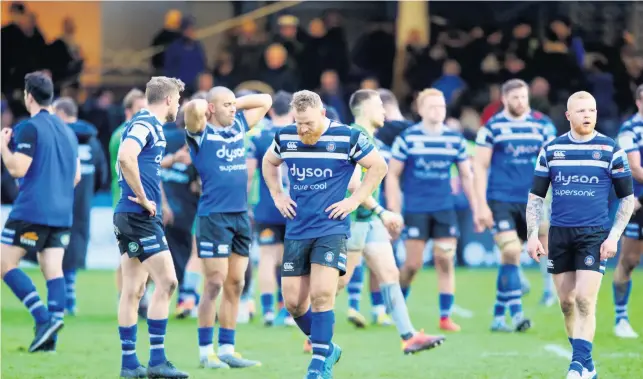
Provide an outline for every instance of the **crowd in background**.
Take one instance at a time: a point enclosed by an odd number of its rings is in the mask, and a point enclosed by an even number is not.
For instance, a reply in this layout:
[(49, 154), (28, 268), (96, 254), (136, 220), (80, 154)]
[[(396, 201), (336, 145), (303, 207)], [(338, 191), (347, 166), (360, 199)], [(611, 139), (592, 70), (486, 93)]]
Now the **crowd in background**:
[[(590, 91), (597, 99), (599, 120), (597, 128), (607, 135), (614, 136), (622, 119), (635, 109), (632, 94), (636, 86), (643, 83), (643, 59), (636, 54), (629, 32), (610, 44), (585, 41), (566, 17), (552, 17), (544, 33), (537, 33), (535, 26), (519, 19), (506, 27), (483, 25), (452, 25), (446, 20), (432, 20), (429, 44), (423, 44), (418, 31), (412, 31), (406, 38), (406, 59), (403, 76), (408, 92), (400, 101), (406, 117), (416, 119), (412, 98), (426, 87), (439, 88), (447, 98), (450, 120), (461, 124), (468, 138), (472, 138), (477, 128), (502, 107), (499, 88), (501, 83), (511, 78), (520, 78), (531, 84), (531, 107), (550, 116), (561, 133), (569, 129), (564, 115), (566, 99), (570, 93), (582, 89)], [(152, 73), (178, 77), (188, 84), (185, 97), (218, 84), (237, 90), (241, 88), (270, 93), (282, 90), (316, 89), (327, 106), (333, 108), (340, 122), (352, 122), (347, 102), (352, 92), (359, 88), (392, 88), (396, 45), (393, 23), (385, 19), (375, 19), (350, 45), (341, 12), (331, 10), (305, 23), (292, 14), (277, 16), (273, 25), (265, 20), (247, 20), (226, 35), (225, 41), (208, 66), (208, 56), (200, 41), (196, 40), (194, 19), (173, 9), (166, 16), (164, 28), (157, 33), (150, 45), (164, 48), (150, 62)], [(96, 126), (99, 139), (106, 152), (113, 131), (125, 118), (117, 93), (106, 87), (94, 89), (84, 101), (80, 101), (79, 78), (83, 68), (82, 54), (74, 41), (75, 29), (73, 19), (64, 19), (61, 36), (48, 45), (39, 30), (36, 16), (29, 11), (28, 4), (14, 3), (11, 7), (12, 23), (2, 28), (2, 50), (10, 49), (13, 54), (2, 54), (2, 127), (10, 127), (26, 114), (21, 103), (24, 73), (45, 69), (54, 79), (57, 94), (70, 96), (79, 100), (79, 117)]]

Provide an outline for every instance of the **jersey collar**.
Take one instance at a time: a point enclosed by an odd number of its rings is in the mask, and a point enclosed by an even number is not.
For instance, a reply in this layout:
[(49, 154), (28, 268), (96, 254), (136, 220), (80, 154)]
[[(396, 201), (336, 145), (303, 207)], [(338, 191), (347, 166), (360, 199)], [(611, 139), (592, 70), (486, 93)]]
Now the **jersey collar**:
[(568, 132), (568, 137), (572, 143), (586, 143), (592, 141), (598, 134), (597, 130), (593, 132), (592, 137), (584, 141), (579, 140), (574, 138), (571, 131)]

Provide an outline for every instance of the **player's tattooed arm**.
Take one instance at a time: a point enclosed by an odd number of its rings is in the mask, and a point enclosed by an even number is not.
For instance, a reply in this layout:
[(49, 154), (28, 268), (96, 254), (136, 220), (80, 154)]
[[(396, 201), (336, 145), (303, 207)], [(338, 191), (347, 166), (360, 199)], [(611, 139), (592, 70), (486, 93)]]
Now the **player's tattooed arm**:
[(272, 106), (272, 97), (267, 94), (254, 94), (252, 95), (247, 95), (236, 99), (236, 103), (237, 109), (242, 110), (249, 128), (251, 128), (264, 118), (266, 114)]
[(538, 233), (544, 208), (544, 198), (536, 195), (530, 192), (526, 210), (527, 232), (527, 238), (538, 237)]
[(195, 99), (190, 101), (185, 105), (184, 112), (184, 120), (185, 126), (188, 132), (193, 133), (201, 133), (205, 128), (207, 124), (208, 112), (208, 104), (206, 100), (200, 99)]
[(614, 222), (609, 235), (608, 239), (611, 239), (617, 241), (619, 240), (627, 225), (628, 224), (635, 207), (635, 199), (633, 195), (629, 195), (623, 198), (622, 198), (619, 206), (615, 216)]

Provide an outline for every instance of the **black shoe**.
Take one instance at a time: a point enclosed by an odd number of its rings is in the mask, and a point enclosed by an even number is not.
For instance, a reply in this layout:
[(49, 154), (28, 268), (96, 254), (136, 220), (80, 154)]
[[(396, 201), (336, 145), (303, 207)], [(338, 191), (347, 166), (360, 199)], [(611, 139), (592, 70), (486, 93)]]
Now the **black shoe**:
[(147, 378), (147, 369), (143, 366), (142, 365), (134, 369), (128, 369), (122, 368), (120, 374), (120, 378)]
[(147, 370), (147, 374), (148, 378), (155, 378), (178, 379), (185, 379), (189, 378), (189, 374), (181, 371), (176, 368), (169, 360), (159, 365), (153, 366), (148, 366)]
[(51, 318), (47, 323), (43, 324), (36, 325), (35, 333), (35, 337), (30, 346), (28, 351), (32, 353), (37, 351), (41, 349), (46, 343), (53, 341), (53, 337), (57, 334), (57, 332), (63, 328), (64, 324), (63, 320), (55, 318)]
[(44, 344), (38, 349), (33, 352), (51, 353), (55, 353), (56, 351), (56, 341), (52, 339)]

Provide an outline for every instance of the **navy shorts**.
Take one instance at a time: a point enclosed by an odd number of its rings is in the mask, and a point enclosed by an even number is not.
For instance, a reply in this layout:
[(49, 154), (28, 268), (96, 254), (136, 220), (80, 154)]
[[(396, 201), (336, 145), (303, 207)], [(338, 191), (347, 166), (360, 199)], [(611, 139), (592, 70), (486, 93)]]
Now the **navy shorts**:
[(142, 262), (155, 254), (168, 250), (168, 246), (161, 218), (157, 216), (153, 217), (147, 214), (137, 213), (115, 213), (113, 217), (114, 230), (121, 254), (126, 254), (131, 258), (136, 258)]
[(492, 232), (495, 233), (510, 231), (516, 231), (519, 238), (523, 241), (527, 241), (526, 203), (514, 203), (490, 200), (488, 204), (492, 212), (495, 224)]
[(607, 238), (609, 234), (609, 230), (601, 226), (595, 227), (563, 227), (551, 226), (549, 230), (549, 241), (548, 272), (554, 274), (584, 270), (595, 271), (604, 274), (606, 264), (606, 260), (600, 261), (600, 248), (602, 244)]
[(643, 208), (637, 212), (633, 214), (624, 232), (624, 236), (634, 240), (643, 241)]
[(340, 276), (345, 275), (346, 271), (347, 245), (347, 238), (345, 234), (339, 235), (332, 235), (315, 238), (298, 240), (286, 239), (284, 243), (284, 251), (282, 267), (282, 276), (296, 277), (309, 275), (311, 271), (311, 264), (317, 264), (329, 267), (335, 268), (340, 271)]
[(405, 213), (404, 218), (406, 227), (405, 231), (407, 239), (420, 240), (426, 241), (430, 239), (439, 238), (458, 237), (458, 219), (454, 209), (427, 213)]
[(199, 216), (197, 234), (198, 254), (199, 258), (227, 258), (232, 253), (245, 257), (249, 256), (252, 239), (250, 220), (247, 212), (237, 212), (233, 213), (212, 213), (206, 216)]
[(283, 244), (285, 237), (285, 225), (272, 224), (268, 224), (256, 223), (257, 239), (260, 246), (264, 245)]
[(37, 262), (37, 253), (49, 248), (66, 248), (70, 241), (70, 228), (64, 227), (56, 227), (41, 225), (19, 220), (9, 219), (6, 222), (2, 231), (1, 240), (2, 244), (17, 246), (26, 250), (25, 259), (33, 262)]

